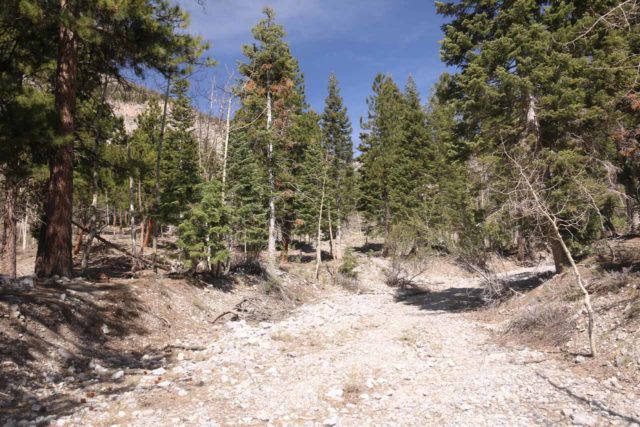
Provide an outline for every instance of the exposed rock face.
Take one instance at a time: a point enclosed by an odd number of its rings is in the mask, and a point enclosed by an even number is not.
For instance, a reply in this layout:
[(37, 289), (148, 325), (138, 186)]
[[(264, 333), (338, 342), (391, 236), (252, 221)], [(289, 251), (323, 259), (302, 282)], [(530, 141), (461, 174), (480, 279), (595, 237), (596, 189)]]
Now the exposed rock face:
[[(122, 118), (124, 122), (125, 129), (129, 134), (137, 128), (136, 118), (146, 110), (150, 101), (155, 98), (162, 106), (162, 95), (151, 90), (133, 85), (126, 90), (122, 89), (117, 89), (109, 94), (109, 102), (116, 116)], [(225, 126), (224, 121), (216, 117), (210, 116), (201, 112), (198, 112), (195, 125), (193, 131), (200, 144), (201, 149), (207, 151), (212, 148), (215, 153), (221, 153), (224, 140)], [(171, 108), (171, 103), (168, 104), (168, 111), (170, 114)]]

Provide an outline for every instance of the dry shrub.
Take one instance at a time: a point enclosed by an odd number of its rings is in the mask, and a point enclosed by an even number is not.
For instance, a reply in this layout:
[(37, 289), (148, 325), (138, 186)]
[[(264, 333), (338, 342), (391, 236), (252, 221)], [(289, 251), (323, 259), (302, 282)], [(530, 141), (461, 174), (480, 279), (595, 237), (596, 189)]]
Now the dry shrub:
[(604, 294), (616, 292), (621, 290), (631, 283), (632, 279), (632, 275), (627, 268), (620, 271), (608, 271), (603, 273), (602, 277), (592, 283), (589, 290), (594, 294)]
[(359, 396), (366, 390), (365, 382), (361, 373), (356, 371), (352, 371), (343, 386), (344, 399), (348, 402), (355, 403), (359, 400)]
[(357, 293), (361, 291), (359, 280), (356, 278), (346, 276), (340, 272), (335, 275), (335, 284), (351, 292)]
[(516, 318), (510, 321), (506, 329), (506, 333), (524, 342), (554, 346), (560, 346), (569, 341), (576, 329), (576, 317), (571, 315), (572, 307), (562, 303), (536, 303), (519, 313)]
[(385, 282), (389, 287), (405, 288), (418, 287), (414, 280), (423, 273), (428, 267), (428, 258), (419, 257), (403, 258), (397, 257), (392, 260), (391, 266), (385, 270)]

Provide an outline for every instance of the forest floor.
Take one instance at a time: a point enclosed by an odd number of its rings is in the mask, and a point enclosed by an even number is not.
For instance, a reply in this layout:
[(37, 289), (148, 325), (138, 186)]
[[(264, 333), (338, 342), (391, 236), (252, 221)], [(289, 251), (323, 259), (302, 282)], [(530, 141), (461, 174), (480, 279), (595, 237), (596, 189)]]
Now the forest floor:
[[(423, 288), (399, 289), (384, 285), (387, 260), (362, 253), (358, 254), (359, 285), (356, 292), (328, 286), (287, 313), (258, 320), (220, 321), (214, 324), (206, 310), (192, 317), (193, 325), (167, 317), (156, 324), (172, 323), (156, 341), (137, 342), (124, 332), (119, 338), (129, 347), (140, 346), (139, 352), (117, 352), (81, 367), (73, 365), (65, 375), (51, 375), (31, 396), (2, 407), (0, 425), (147, 426), (265, 426), (323, 426), (536, 425), (640, 425), (640, 389), (622, 381), (606, 381), (575, 370), (575, 360), (564, 360), (546, 352), (512, 344), (500, 344), (495, 338), (496, 325), (477, 316), (481, 280), (444, 262), (424, 274)], [(227, 290), (224, 294), (216, 289), (210, 298), (231, 302), (246, 299), (242, 290)], [(519, 280), (546, 272), (547, 267), (510, 271), (509, 276)], [(181, 308), (176, 294), (166, 300)], [(160, 293), (174, 292), (175, 284)], [(5, 358), (3, 372), (10, 365)], [(199, 288), (190, 298), (198, 298)], [(28, 389), (31, 379), (22, 384)], [(0, 401), (9, 396), (0, 393)]]

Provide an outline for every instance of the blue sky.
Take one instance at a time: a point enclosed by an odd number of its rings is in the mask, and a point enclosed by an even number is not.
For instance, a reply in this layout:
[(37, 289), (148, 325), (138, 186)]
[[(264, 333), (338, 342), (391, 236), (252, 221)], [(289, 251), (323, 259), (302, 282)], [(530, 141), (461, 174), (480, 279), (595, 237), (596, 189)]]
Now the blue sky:
[[(442, 18), (435, 14), (434, 0), (204, 0), (204, 6), (199, 6), (196, 0), (179, 0), (180, 5), (191, 14), (191, 32), (201, 35), (212, 44), (209, 54), (220, 64), (216, 68), (194, 77), (194, 90), (202, 94), (213, 74), (217, 74), (218, 83), (224, 81), (227, 74), (226, 67), (233, 69), (242, 58), (241, 45), (252, 42), (251, 29), (261, 18), (261, 9), (268, 4), (275, 9), (278, 22), (284, 25), (292, 52), (299, 61), (305, 77), (307, 99), (313, 109), (322, 112), (327, 89), (327, 80), (330, 72), (335, 72), (340, 83), (342, 94), (354, 127), (354, 145), (358, 144), (359, 118), (366, 114), (366, 97), (370, 95), (373, 78), (379, 72), (391, 74), (402, 88), (409, 74), (413, 75), (425, 100), (431, 88), (445, 68), (439, 58)], [(197, 102), (201, 109), (205, 109), (206, 101), (203, 95)]]

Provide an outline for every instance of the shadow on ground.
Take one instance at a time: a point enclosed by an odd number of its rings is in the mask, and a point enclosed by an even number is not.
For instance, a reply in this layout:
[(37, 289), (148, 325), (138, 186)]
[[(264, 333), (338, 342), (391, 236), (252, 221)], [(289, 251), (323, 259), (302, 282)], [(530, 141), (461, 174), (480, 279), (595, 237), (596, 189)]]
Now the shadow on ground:
[[(96, 382), (108, 385), (100, 388), (102, 394), (123, 393), (125, 386), (107, 376), (102, 378), (90, 365), (98, 364), (113, 371), (130, 368), (149, 369), (159, 364), (163, 350), (145, 349), (145, 354), (153, 355), (144, 361), (140, 352), (123, 350), (114, 343), (133, 335), (144, 335), (148, 333), (141, 321), (141, 315), (144, 311), (142, 303), (128, 285), (104, 283), (92, 283), (76, 280), (63, 284), (35, 281), (33, 287), (29, 280), (0, 286), (0, 426), (8, 419), (34, 419), (51, 415), (56, 417), (71, 414), (90, 397), (81, 389)], [(63, 389), (78, 391), (73, 398), (55, 389), (54, 385), (63, 382), (67, 384)], [(47, 396), (44, 390), (57, 391)]]
[[(426, 287), (414, 286), (397, 288), (394, 297), (396, 302), (417, 306), (422, 310), (435, 311), (461, 312), (479, 309), (494, 301), (488, 300), (485, 290), (486, 284), (477, 286), (463, 287), (453, 287), (436, 291), (431, 291)], [(537, 287), (552, 276), (553, 272), (545, 271), (536, 273), (527, 272), (511, 275), (505, 278), (495, 279), (501, 288), (504, 295), (527, 292)]]
[(537, 371), (538, 376), (546, 381), (557, 390), (565, 393), (576, 401), (598, 410), (606, 413), (611, 416), (617, 417), (632, 425), (640, 425), (640, 419), (633, 416), (620, 413), (606, 406), (600, 401), (587, 396), (583, 396), (572, 390), (567, 386), (559, 384), (554, 381), (547, 376)]

